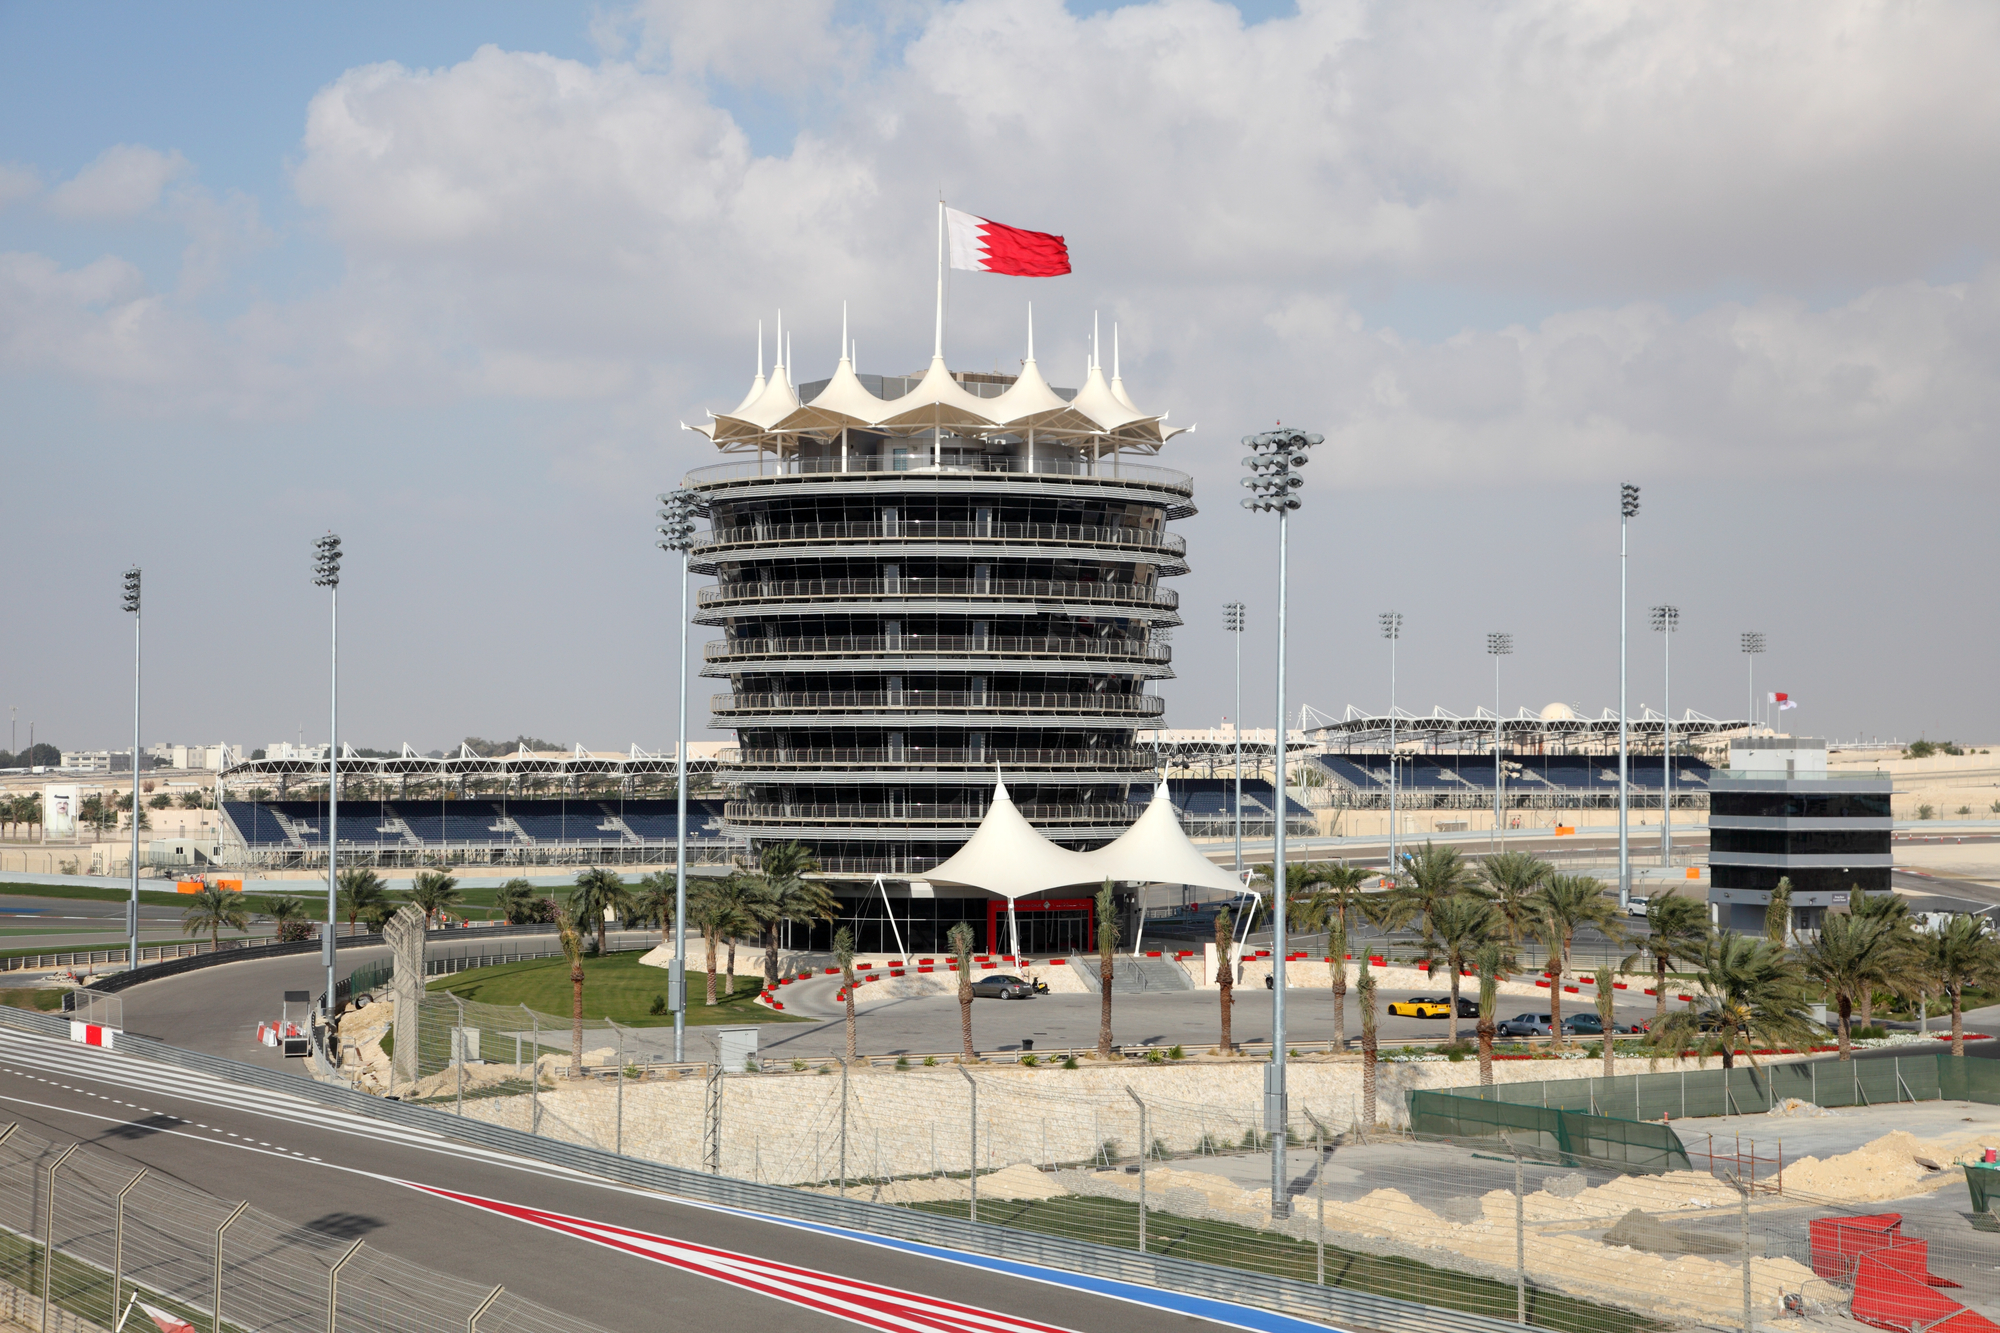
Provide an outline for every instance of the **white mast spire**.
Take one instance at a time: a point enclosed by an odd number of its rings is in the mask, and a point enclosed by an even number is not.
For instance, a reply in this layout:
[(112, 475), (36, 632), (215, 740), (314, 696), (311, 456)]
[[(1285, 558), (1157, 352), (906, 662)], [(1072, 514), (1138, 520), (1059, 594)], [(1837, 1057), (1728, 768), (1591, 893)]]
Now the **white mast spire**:
[(847, 301), (842, 302), (842, 336), (841, 359), (848, 360), (848, 316)]
[(940, 197), (937, 218), (937, 276), (934, 359), (942, 360), (942, 341), (944, 317), (945, 273), (945, 204)]
[(784, 367), (785, 347), (782, 323), (782, 312), (781, 307), (777, 313), (775, 347), (774, 352), (773, 379), (777, 378), (780, 371)]

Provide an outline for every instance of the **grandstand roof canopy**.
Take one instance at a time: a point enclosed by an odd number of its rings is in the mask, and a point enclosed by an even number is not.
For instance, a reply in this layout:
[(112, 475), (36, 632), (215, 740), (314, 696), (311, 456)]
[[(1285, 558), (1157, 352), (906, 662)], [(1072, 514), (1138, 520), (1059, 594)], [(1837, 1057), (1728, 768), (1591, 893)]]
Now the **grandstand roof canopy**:
[[(677, 768), (673, 752), (648, 753), (634, 743), (626, 754), (598, 754), (584, 750), (580, 743), (570, 752), (533, 752), (523, 748), (511, 755), (489, 757), (477, 755), (462, 743), (457, 753), (435, 759), (415, 751), (406, 743), (397, 757), (370, 757), (357, 754), (343, 742), (339, 768), (347, 776), (454, 778), (462, 776), (630, 776), (672, 774)], [(223, 778), (326, 776), (329, 763), (322, 756), (244, 760), (221, 771)], [(690, 744), (688, 764), (690, 773), (705, 774), (715, 771), (721, 745)]]
[[(1511, 716), (1497, 715), (1483, 707), (1466, 717), (1436, 707), (1428, 714), (1416, 714), (1399, 708), (1392, 710), (1397, 743), (1443, 743), (1481, 748), (1491, 744), (1497, 722), (1505, 746), (1615, 742), (1620, 729), (1617, 712), (1607, 709), (1592, 718), (1558, 703), (1533, 714), (1524, 709)], [(1336, 721), (1314, 710), (1307, 710), (1306, 729), (1332, 746), (1388, 746), (1392, 715), (1368, 713), (1349, 704), (1342, 719)], [(1748, 728), (1744, 721), (1718, 720), (1690, 710), (1670, 720), (1675, 737), (1687, 739)], [(1639, 714), (1628, 717), (1629, 735), (1635, 740), (1660, 740), (1668, 724), (1668, 716), (1643, 707)]]

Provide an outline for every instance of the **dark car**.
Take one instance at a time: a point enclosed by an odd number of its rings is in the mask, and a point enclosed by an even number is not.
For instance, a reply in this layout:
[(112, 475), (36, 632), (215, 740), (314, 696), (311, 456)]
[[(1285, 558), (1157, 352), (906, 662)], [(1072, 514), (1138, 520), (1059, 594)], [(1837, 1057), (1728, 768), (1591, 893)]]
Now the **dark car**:
[[(1500, 1021), (1496, 1028), (1498, 1035), (1504, 1037), (1551, 1036), (1552, 1014), (1523, 1013)], [(1563, 1023), (1564, 1033), (1574, 1033), (1574, 1018), (1566, 1018)]]
[[(1566, 1017), (1564, 1021), (1565, 1031), (1576, 1035), (1589, 1036), (1602, 1036), (1603, 1028), (1599, 1015), (1591, 1011)], [(1613, 1023), (1613, 1035), (1627, 1035), (1639, 1033), (1643, 1029), (1629, 1024)]]
[(971, 989), (974, 997), (1010, 999), (1026, 999), (1036, 993), (1031, 983), (1017, 976), (1009, 974), (993, 974), (979, 978), (972, 983)]

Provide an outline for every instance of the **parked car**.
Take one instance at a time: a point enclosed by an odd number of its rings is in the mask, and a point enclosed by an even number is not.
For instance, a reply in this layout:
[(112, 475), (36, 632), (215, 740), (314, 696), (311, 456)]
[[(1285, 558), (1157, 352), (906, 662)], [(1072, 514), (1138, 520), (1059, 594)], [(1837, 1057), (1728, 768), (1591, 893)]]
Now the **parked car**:
[[(1538, 1014), (1524, 1013), (1500, 1021), (1496, 1027), (1497, 1035), (1504, 1037), (1530, 1037), (1551, 1035), (1552, 1015), (1547, 1013)], [(1563, 1023), (1564, 1034), (1575, 1033), (1574, 1018), (1566, 1018)]]
[(992, 974), (975, 980), (971, 987), (974, 996), (980, 998), (1022, 999), (1030, 998), (1035, 992), (1035, 987), (1022, 978), (1009, 974)]
[(1401, 1001), (1392, 1001), (1387, 1007), (1387, 1013), (1391, 1016), (1404, 1016), (1428, 1019), (1440, 1019), (1448, 1017), (1451, 1011), (1450, 998), (1446, 996), (1433, 997), (1417, 996)]
[[(1585, 1012), (1566, 1018), (1564, 1024), (1566, 1032), (1584, 1036), (1601, 1036), (1603, 1031), (1602, 1025), (1599, 1015), (1593, 1012)], [(1613, 1023), (1613, 1035), (1630, 1035), (1642, 1032), (1642, 1028), (1629, 1024)]]
[(1647, 914), (1650, 900), (1647, 896), (1633, 895), (1628, 900), (1627, 915), (1636, 918), (1644, 918)]

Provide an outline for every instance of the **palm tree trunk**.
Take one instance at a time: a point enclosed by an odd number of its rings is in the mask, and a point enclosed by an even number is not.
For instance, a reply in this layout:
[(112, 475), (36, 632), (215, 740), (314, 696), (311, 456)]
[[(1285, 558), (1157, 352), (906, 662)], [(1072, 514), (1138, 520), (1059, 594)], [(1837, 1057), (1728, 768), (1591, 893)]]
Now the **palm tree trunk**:
[(725, 995), (733, 1000), (735, 988), (737, 939), (732, 935), (728, 941), (727, 950), (727, 981)]
[(578, 1079), (582, 1078), (583, 1020), (584, 972), (580, 965), (571, 969), (572, 995), (572, 1062), (570, 1072), (570, 1078)]
[(717, 991), (716, 942), (712, 931), (704, 928), (703, 933), (706, 949), (706, 1004), (711, 1007), (717, 1003)]
[(603, 909), (599, 907), (594, 913), (597, 919), (596, 924), (596, 933), (597, 951), (600, 957), (607, 952), (607, 926)]
[(1482, 1014), (1476, 1028), (1481, 1087), (1491, 1087), (1493, 1082), (1493, 1049), (1496, 1025), (1486, 1016)]
[(1861, 1028), (1866, 1028), (1872, 1026), (1872, 1012), (1873, 990), (1872, 984), (1864, 984), (1861, 990), (1860, 1000)]
[(1665, 955), (1655, 955), (1655, 966), (1656, 1022), (1666, 1016), (1667, 994), (1667, 959)]
[(961, 1029), (963, 1058), (968, 1062), (975, 1062), (979, 1058), (973, 1044), (972, 1023), (972, 1003), (973, 999), (969, 977), (961, 973), (958, 994), (961, 1016)]
[(1953, 985), (1948, 988), (1950, 993), (1952, 1022), (1951, 1028), (1952, 1054), (1958, 1057), (1964, 1056), (1964, 1033), (1962, 1017), (1962, 985)]
[(775, 988), (778, 983), (778, 926), (776, 920), (766, 924), (764, 941), (765, 949), (765, 978), (767, 986)]
[(1101, 989), (1100, 1026), (1098, 1038), (1097, 1054), (1100, 1059), (1108, 1060), (1112, 1058), (1112, 1008), (1113, 964), (1109, 958), (1103, 958), (1100, 963), (1101, 969)]
[(1846, 992), (1842, 991), (1837, 995), (1838, 1015), (1838, 1031), (1839, 1061), (1844, 1062), (1851, 1060), (1851, 1027), (1852, 999)]
[(1561, 959), (1555, 959), (1553, 970), (1555, 974), (1550, 980), (1551, 1001), (1550, 1016), (1550, 1050), (1563, 1050), (1562, 1029), (1562, 986), (1566, 970)]
[(1449, 1033), (1449, 1045), (1454, 1048), (1458, 1046), (1460, 1037), (1459, 1016), (1458, 1011), (1460, 995), (1460, 968), (1456, 965), (1451, 965)]
[(1233, 967), (1226, 949), (1220, 956), (1217, 972), (1220, 1011), (1219, 1028), (1220, 1032), (1219, 1051), (1225, 1055), (1233, 1053)]
[(1362, 1081), (1362, 1122), (1366, 1130), (1374, 1130), (1376, 1123), (1376, 1073), (1377, 1039), (1375, 1004), (1376, 990), (1374, 979), (1364, 966), (1359, 992), (1362, 1009), (1362, 1028), (1361, 1037), (1363, 1070)]
[(1346, 1046), (1344, 1009), (1347, 986), (1345, 971), (1346, 963), (1344, 957), (1336, 957), (1332, 963), (1332, 988), (1336, 1050), (1344, 1051)]
[(845, 1016), (846, 1060), (851, 1063), (857, 1059), (856, 1005), (853, 990), (853, 981), (850, 973), (845, 990)]

